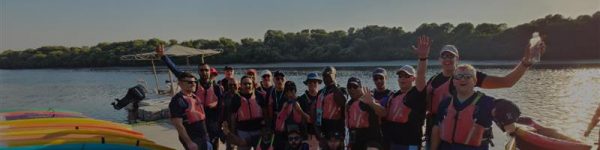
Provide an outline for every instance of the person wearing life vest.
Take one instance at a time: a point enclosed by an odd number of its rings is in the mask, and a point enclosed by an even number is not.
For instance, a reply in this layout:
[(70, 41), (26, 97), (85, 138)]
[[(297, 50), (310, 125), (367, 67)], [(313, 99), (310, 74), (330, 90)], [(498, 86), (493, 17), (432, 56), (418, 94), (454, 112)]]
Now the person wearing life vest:
[(275, 120), (275, 136), (276, 140), (275, 149), (284, 149), (286, 145), (287, 137), (289, 133), (288, 131), (295, 130), (299, 130), (306, 134), (306, 123), (310, 118), (308, 114), (303, 111), (300, 105), (297, 101), (296, 92), (297, 89), (295, 83), (292, 81), (286, 81), (284, 91), (285, 96), (287, 101), (282, 104), (283, 105), (281, 110), (277, 116)]
[(295, 129), (297, 130), (292, 130), (288, 131), (287, 138), (286, 138), (288, 142), (285, 148), (285, 150), (308, 150), (310, 149), (309, 144), (304, 141), (305, 138), (304, 138), (302, 134), (305, 134), (300, 130), (299, 130)]
[(286, 80), (285, 75), (283, 72), (278, 70), (273, 73), (274, 77), (273, 79), (274, 81), (274, 88), (272, 88), (268, 93), (267, 91), (267, 95), (265, 98), (267, 101), (268, 105), (267, 109), (267, 113), (268, 115), (266, 119), (271, 122), (271, 126), (275, 126), (275, 120), (277, 117), (283, 106), (283, 103), (287, 101), (284, 93), (284, 89)]
[(242, 139), (237, 135), (231, 132), (228, 122), (224, 122), (223, 125), (223, 129), (225, 136), (225, 138), (229, 143), (234, 144), (240, 146), (252, 146), (252, 144), (256, 144), (255, 149), (256, 150), (275, 150), (273, 145), (274, 145), (275, 138), (272, 129), (268, 126), (264, 125), (261, 129), (260, 132), (260, 136), (256, 139), (250, 139), (250, 141), (246, 141), (246, 139)]
[[(431, 132), (431, 128), (435, 123), (432, 121), (436, 118), (438, 110), (437, 109), (442, 99), (449, 96), (454, 90), (454, 85), (453, 87), (451, 77), (456, 69), (460, 57), (458, 49), (453, 45), (444, 45), (439, 54), (439, 61), (441, 64), (442, 71), (432, 76), (427, 83), (427, 100), (428, 108), (427, 112), (426, 129), (425, 140), (429, 141)], [(545, 50), (545, 45), (543, 41), (537, 46), (525, 48), (523, 57), (520, 62), (512, 71), (504, 76), (497, 76), (491, 75), (478, 71), (476, 74), (477, 82), (475, 86), (486, 89), (509, 88), (516, 84), (525, 73), (533, 64), (530, 60), (531, 56), (530, 52), (535, 51), (540, 51), (543, 53)], [(426, 150), (429, 144), (427, 141), (426, 146)]]
[(373, 71), (372, 75), (373, 81), (375, 85), (376, 88), (371, 91), (376, 101), (381, 104), (387, 103), (388, 99), (389, 99), (391, 94), (392, 94), (392, 91), (386, 88), (387, 75), (387, 71), (383, 68), (377, 68)]
[(203, 99), (199, 99), (194, 93), (197, 82), (195, 77), (191, 73), (183, 72), (178, 77), (178, 85), (182, 88), (180, 92), (173, 96), (169, 104), (170, 118), (171, 122), (176, 129), (178, 134), (178, 139), (186, 150), (205, 150), (212, 149), (207, 131), (206, 123), (206, 116), (204, 109), (207, 104)]
[[(218, 122), (221, 124), (228, 124), (227, 122), (229, 118), (226, 116), (231, 116), (230, 109), (232, 101), (232, 99), (238, 96), (239, 95), (238, 91), (239, 83), (236, 79), (230, 78), (224, 80), (220, 83), (223, 85), (227, 85), (224, 88), (224, 92), (221, 98), (222, 102), (219, 107), (221, 107), (220, 118), (221, 120)], [(231, 142), (226, 139), (225, 137), (224, 141), (226, 145), (226, 150), (230, 150), (234, 149), (234, 147)], [(230, 131), (233, 130), (233, 129), (222, 126), (222, 128), (226, 128)]]
[(260, 85), (257, 89), (257, 91), (263, 95), (263, 97), (266, 97), (267, 93), (272, 90), (273, 87), (272, 82), (272, 78), (271, 80), (272, 75), (271, 71), (267, 69), (266, 69), (261, 72), (261, 78)]
[(323, 137), (326, 144), (322, 147), (320, 148), (323, 150), (344, 150), (344, 143), (345, 133), (340, 132), (336, 131), (331, 131), (333, 132), (326, 132)]
[[(264, 121), (265, 116), (264, 109), (266, 106), (266, 102), (255, 91), (253, 85), (253, 81), (251, 77), (247, 76), (243, 76), (241, 79), (241, 87), (240, 94), (233, 98), (229, 108), (230, 114), (228, 122), (231, 126), (230, 128), (234, 129), (239, 137), (247, 141), (258, 138), (260, 135), (260, 129), (264, 126), (270, 125)], [(239, 145), (238, 149), (245, 150), (255, 147), (255, 145), (245, 146)]]
[[(304, 93), (304, 94), (298, 97), (297, 100), (300, 105), (301, 106), (303, 111), (309, 113), (310, 116), (312, 117), (316, 116), (314, 114), (310, 114), (314, 112), (315, 108), (313, 107), (317, 100), (318, 94), (319, 84), (321, 84), (322, 80), (316, 72), (310, 72), (312, 73), (308, 73), (306, 79), (302, 82), (307, 86), (307, 90)], [(307, 139), (311, 149), (318, 149), (318, 139), (316, 136), (315, 125), (314, 127), (313, 119), (311, 119), (306, 122), (307, 124), (307, 130), (306, 139)]]
[[(197, 98), (206, 103), (205, 109), (207, 122), (206, 123), (208, 130), (211, 142), (213, 143), (215, 150), (218, 149), (218, 138), (222, 136), (222, 132), (218, 123), (219, 119), (219, 107), (220, 99), (222, 91), (220, 86), (211, 81), (210, 65), (206, 63), (203, 63), (198, 66), (199, 79), (194, 92)], [(164, 45), (159, 45), (156, 50), (156, 52), (171, 71), (177, 77), (181, 76), (183, 72), (172, 62), (168, 56), (164, 55)]]
[(311, 114), (315, 114), (310, 118), (314, 118), (312, 122), (316, 125), (316, 135), (318, 135), (320, 140), (320, 147), (325, 147), (326, 143), (326, 139), (323, 138), (324, 134), (330, 132), (334, 132), (345, 133), (345, 113), (343, 113), (345, 109), (346, 97), (346, 93), (345, 89), (336, 84), (336, 70), (333, 66), (328, 66), (323, 70), (322, 75), (321, 73), (325, 87), (320, 90), (318, 96), (316, 103), (314, 105), (315, 111)]
[(436, 150), (438, 149), (443, 150), (463, 150), (482, 149), (487, 150), (490, 139), (491, 127), (493, 119), (492, 112), (494, 108), (494, 98), (487, 96), (481, 92), (474, 90), (477, 81), (475, 68), (470, 65), (459, 65), (454, 73), (452, 79), (456, 92), (449, 97), (445, 98), (440, 104), (438, 109), (439, 113), (435, 121), (436, 123), (432, 129), (431, 149)]
[(348, 78), (347, 87), (348, 91), (351, 98), (346, 107), (346, 124), (349, 131), (349, 140), (348, 147), (353, 150), (360, 150), (367, 149), (367, 143), (381, 143), (382, 139), (380, 123), (380, 117), (385, 116), (385, 109), (375, 100), (367, 87), (362, 87), (361, 80), (355, 77)]
[[(386, 114), (383, 118), (382, 132), (384, 137), (384, 143), (383, 147), (394, 150), (404, 150), (421, 149), (423, 135), (422, 130), (424, 123), (426, 110), (425, 91), (426, 84), (425, 77), (427, 70), (427, 59), (419, 59), (416, 72), (413, 67), (409, 65), (405, 65), (396, 71), (398, 86), (399, 84), (399, 90), (391, 95), (390, 99), (385, 103), (381, 104), (386, 108)], [(429, 51), (431, 40), (426, 36), (420, 36), (417, 41), (417, 46), (415, 49), (419, 58), (427, 58)]]
[(227, 86), (222, 82), (228, 79), (235, 79), (235, 71), (233, 67), (229, 66), (225, 66), (224, 69), (224, 78), (220, 80), (217, 82), (220, 86), (224, 87)]
[(247, 69), (246, 71), (246, 75), (251, 77), (252, 78), (254, 82), (254, 86), (255, 90), (259, 87), (259, 84), (257, 83), (258, 81), (256, 79), (257, 73), (256, 69)]

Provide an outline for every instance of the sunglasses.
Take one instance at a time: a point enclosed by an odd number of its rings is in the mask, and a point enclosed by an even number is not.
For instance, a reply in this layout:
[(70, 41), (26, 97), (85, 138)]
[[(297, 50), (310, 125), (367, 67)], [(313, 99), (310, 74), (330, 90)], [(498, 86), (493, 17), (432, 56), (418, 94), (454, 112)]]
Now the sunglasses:
[(412, 77), (412, 76), (406, 73), (399, 73), (398, 76), (398, 78), (408, 78)]
[(302, 137), (298, 136), (291, 136), (293, 137), (288, 137), (288, 141), (301, 141), (302, 139)]
[(440, 58), (445, 59), (453, 59), (457, 56), (455, 56), (451, 54), (442, 54), (440, 57)]
[(473, 75), (469, 74), (457, 74), (453, 76), (453, 79), (458, 80), (465, 79), (469, 79), (473, 78)]
[(194, 80), (180, 80), (182, 81), (178, 81), (181, 82), (189, 84), (194, 84), (198, 82)]

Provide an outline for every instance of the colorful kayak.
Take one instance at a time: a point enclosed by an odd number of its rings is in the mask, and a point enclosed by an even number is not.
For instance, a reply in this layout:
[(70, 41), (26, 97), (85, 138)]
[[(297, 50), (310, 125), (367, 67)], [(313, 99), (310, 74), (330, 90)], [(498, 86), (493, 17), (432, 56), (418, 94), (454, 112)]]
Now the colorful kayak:
[(8, 121), (0, 121), (0, 128), (7, 128), (23, 126), (34, 125), (39, 125), (44, 124), (48, 125), (61, 124), (71, 124), (75, 123), (83, 125), (92, 125), (90, 124), (105, 126), (110, 126), (131, 129), (131, 127), (130, 126), (112, 122), (109, 121), (99, 120), (88, 118), (37, 118), (35, 119), (14, 120)]
[(147, 150), (150, 148), (138, 147), (134, 145), (112, 144), (98, 144), (84, 143), (82, 144), (72, 144), (52, 145), (30, 146), (15, 147), (7, 148), (7, 150), (41, 150), (39, 149), (48, 150), (65, 150), (69, 149), (86, 150)]
[(14, 141), (0, 142), (0, 149), (17, 147), (30, 146), (49, 146), (54, 145), (77, 144), (115, 144), (128, 145), (140, 147), (149, 149), (166, 150), (170, 150), (171, 148), (159, 145), (153, 142), (139, 140), (139, 139), (118, 138), (114, 137), (93, 137), (91, 138), (57, 138), (44, 140), (24, 141)]
[(10, 112), (0, 113), (0, 121), (4, 121), (17, 120), (26, 119), (45, 118), (82, 118), (86, 117), (86, 116), (80, 113), (66, 112), (44, 111), (20, 111), (16, 112)]
[(139, 132), (127, 129), (112, 127), (103, 126), (89, 125), (83, 125), (74, 124), (70, 125), (46, 125), (26, 126), (22, 127), (4, 128), (0, 128), (0, 133), (14, 132), (25, 131), (46, 130), (49, 129), (61, 129), (90, 130), (94, 130), (110, 132), (133, 135), (143, 137), (143, 134)]
[(515, 132), (515, 142), (516, 147), (522, 150), (591, 150), (592, 146), (579, 142), (574, 141), (570, 141), (565, 139), (553, 138), (559, 136), (554, 136), (552, 137), (536, 133), (533, 131), (522, 128), (518, 128)]
[(4, 132), (0, 133), (0, 141), (12, 139), (21, 139), (25, 138), (25, 139), (33, 137), (57, 137), (70, 134), (85, 134), (102, 135), (119, 137), (128, 138), (134, 138), (139, 139), (144, 138), (143, 136), (139, 135), (130, 134), (117, 132), (97, 130), (79, 129), (43, 129), (39, 130), (16, 131), (12, 131)]
[(54, 110), (41, 109), (37, 110), (13, 110), (15, 111), (0, 110), (0, 149), (15, 149), (19, 150), (40, 149), (123, 149), (149, 149), (168, 150), (173, 149), (154, 143), (153, 141), (146, 139), (142, 133), (132, 130), (131, 126), (113, 122), (88, 118), (81, 113), (63, 110), (58, 111)]

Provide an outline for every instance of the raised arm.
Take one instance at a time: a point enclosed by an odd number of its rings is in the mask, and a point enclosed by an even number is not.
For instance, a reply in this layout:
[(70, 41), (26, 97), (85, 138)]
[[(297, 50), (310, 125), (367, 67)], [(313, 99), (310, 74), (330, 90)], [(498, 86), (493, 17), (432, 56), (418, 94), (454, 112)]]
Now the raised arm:
[(156, 49), (155, 51), (157, 54), (161, 59), (167, 66), (170, 70), (172, 72), (173, 72), (176, 77), (179, 77), (183, 72), (183, 71), (177, 68), (177, 67), (168, 56), (164, 55), (164, 45), (160, 44)]
[(524, 53), (523, 57), (521, 61), (510, 73), (506, 75), (501, 77), (497, 76), (492, 76), (488, 75), (482, 82), (481, 88), (491, 89), (500, 88), (506, 88), (511, 87), (516, 84), (525, 73), (528, 69), (529, 67), (533, 65), (533, 64), (530, 60), (531, 56), (530, 51), (532, 51), (535, 49), (539, 50), (542, 54), (545, 50), (545, 44), (542, 40), (541, 44), (538, 45), (531, 48), (528, 45), (527, 47), (524, 51)]
[(430, 38), (427, 36), (423, 35), (418, 38), (417, 43), (417, 47), (413, 47), (416, 51), (419, 59), (418, 60), (417, 72), (416, 77), (416, 81), (415, 85), (417, 89), (417, 90), (422, 91), (426, 87), (426, 83), (425, 78), (427, 67), (427, 62), (430, 50), (430, 46), (431, 42)]

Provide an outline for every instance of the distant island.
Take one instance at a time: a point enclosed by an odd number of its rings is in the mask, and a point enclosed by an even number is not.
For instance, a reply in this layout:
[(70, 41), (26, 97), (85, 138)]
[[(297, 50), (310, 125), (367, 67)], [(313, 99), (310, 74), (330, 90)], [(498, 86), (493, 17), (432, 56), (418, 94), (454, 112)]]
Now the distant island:
[[(371, 25), (361, 28), (350, 28), (346, 30), (327, 31), (322, 29), (307, 29), (296, 32), (285, 32), (278, 30), (267, 30), (263, 39), (244, 38), (237, 42), (225, 37), (215, 40), (200, 39), (180, 42), (175, 40), (164, 41), (160, 39), (138, 40), (122, 42), (102, 43), (89, 47), (44, 46), (36, 49), (16, 50), (6, 50), (0, 53), (0, 69), (57, 68), (105, 67), (128, 66), (147, 66), (151, 62), (143, 61), (120, 61), (119, 56), (154, 51), (155, 47), (160, 44), (172, 45), (177, 44), (190, 47), (204, 49), (223, 49), (222, 55), (208, 57), (206, 61), (214, 64), (237, 63), (313, 62), (333, 62), (399, 60), (409, 60), (417, 59), (411, 48), (418, 36), (423, 35), (429, 36), (434, 40), (432, 48), (431, 58), (437, 58), (438, 52), (443, 45), (452, 44), (458, 47), (461, 59), (474, 60), (516, 60), (520, 59), (532, 33), (536, 31), (541, 33), (547, 44), (547, 50), (541, 59), (562, 61), (600, 59), (600, 10), (591, 15), (582, 15), (575, 18), (566, 18), (559, 14), (551, 15), (509, 28), (506, 24), (483, 23), (475, 25), (471, 23), (462, 23), (455, 25), (448, 23), (441, 24), (431, 23), (422, 24), (414, 31), (404, 31), (402, 27), (390, 27)], [(181, 58), (175, 58), (176, 63), (184, 64), (185, 60)], [(197, 64), (201, 58), (191, 58), (191, 63)]]

